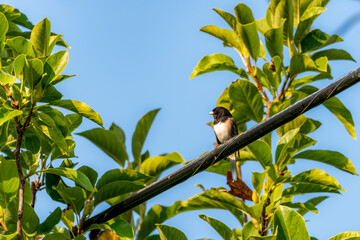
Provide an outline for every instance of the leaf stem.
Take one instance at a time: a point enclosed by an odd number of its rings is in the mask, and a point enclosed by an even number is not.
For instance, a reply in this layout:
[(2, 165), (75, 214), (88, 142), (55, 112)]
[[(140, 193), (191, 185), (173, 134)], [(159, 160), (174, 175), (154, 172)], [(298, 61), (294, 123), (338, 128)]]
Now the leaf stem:
[(268, 98), (266, 93), (264, 89), (262, 87), (258, 79), (254, 70), (251, 65), (250, 58), (248, 57), (246, 57), (247, 68), (250, 72), (252, 74), (257, 86), (258, 90), (263, 96), (263, 97), (266, 101), (267, 103), (270, 102), (269, 98)]

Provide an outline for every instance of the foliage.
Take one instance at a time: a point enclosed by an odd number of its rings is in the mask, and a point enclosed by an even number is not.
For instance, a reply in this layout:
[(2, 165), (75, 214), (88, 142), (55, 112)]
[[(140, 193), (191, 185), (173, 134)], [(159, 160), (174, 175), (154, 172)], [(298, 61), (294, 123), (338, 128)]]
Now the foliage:
[[(84, 239), (84, 235), (88, 232), (101, 235), (99, 239), (109, 236), (124, 239), (134, 239), (134, 231), (139, 223), (135, 223), (133, 215), (144, 217), (146, 205), (142, 204), (132, 211), (105, 223), (91, 225), (88, 229), (82, 229), (82, 224), (89, 218), (96, 207), (103, 202), (114, 204), (156, 180), (163, 171), (184, 161), (177, 152), (151, 157), (149, 152), (142, 149), (148, 132), (160, 108), (146, 114), (140, 119), (132, 139), (133, 160), (130, 160), (125, 145), (125, 135), (122, 129), (114, 123), (107, 131), (104, 127), (100, 115), (86, 104), (76, 100), (62, 99), (63, 95), (57, 89), (57, 84), (73, 76), (61, 74), (69, 59), (68, 50), (53, 52), (55, 45), (69, 47), (60, 35), (51, 32), (51, 23), (47, 18), (34, 25), (18, 10), (6, 5), (0, 5), (0, 49), (2, 53), (0, 68), (0, 152), (0, 230), (5, 239), (37, 239), (43, 236), (47, 239), (69, 239), (77, 235), (76, 239)], [(76, 157), (73, 133), (82, 122), (83, 116), (101, 126), (77, 134), (91, 141), (119, 164), (119, 169), (110, 170), (100, 177), (94, 169), (87, 166), (79, 166), (71, 160)], [(34, 209), (36, 193), (44, 189), (54, 201), (64, 205), (64, 209), (56, 208), (41, 224)], [(22, 212), (22, 228), (17, 230), (18, 216)], [(65, 115), (58, 109), (64, 109), (74, 113)], [(23, 208), (18, 208), (19, 202), (24, 204)], [(66, 227), (57, 226), (61, 221)], [(20, 29), (26, 29), (25, 33)]]
[[(18, 10), (6, 5), (0, 5), (0, 126), (0, 231), (3, 239), (86, 239), (85, 234), (101, 239), (188, 239), (180, 230), (161, 223), (185, 211), (209, 209), (220, 209), (231, 212), (240, 223), (241, 228), (231, 229), (219, 220), (202, 214), (198, 216), (215, 229), (223, 239), (310, 239), (303, 216), (309, 212), (317, 213), (316, 205), (328, 198), (322, 194), (343, 192), (338, 181), (321, 169), (310, 169), (294, 175), (289, 171), (290, 166), (303, 159), (320, 162), (357, 176), (353, 163), (341, 153), (330, 150), (304, 150), (317, 142), (309, 136), (321, 126), (320, 122), (302, 115), (277, 129), (277, 137), (270, 133), (241, 150), (238, 162), (257, 161), (263, 168), (263, 172), (252, 172), (252, 189), (246, 188), (252, 202), (247, 204), (239, 191), (244, 185), (241, 179), (229, 184), (230, 191), (222, 187), (206, 190), (200, 185), (204, 192), (183, 201), (177, 201), (170, 206), (155, 205), (146, 212), (146, 202), (104, 223), (93, 224), (86, 229), (81, 228), (85, 221), (90, 218), (98, 205), (105, 202), (111, 205), (118, 203), (130, 195), (157, 180), (163, 171), (185, 162), (180, 154), (175, 152), (152, 157), (143, 147), (152, 124), (160, 109), (151, 110), (140, 119), (132, 136), (132, 158), (127, 150), (124, 131), (114, 123), (108, 129), (104, 128), (100, 115), (84, 103), (69, 99), (62, 99), (63, 95), (57, 90), (57, 84), (73, 76), (61, 74), (70, 58), (67, 50), (53, 52), (56, 45), (70, 48), (60, 35), (52, 32), (50, 22), (47, 18), (34, 25)], [(255, 20), (249, 7), (240, 2), (234, 9), (234, 15), (219, 9), (213, 9), (229, 25), (229, 29), (223, 29), (216, 26), (205, 26), (200, 30), (221, 40), (224, 46), (234, 48), (244, 64), (244, 68), (239, 68), (230, 56), (218, 53), (202, 57), (189, 78), (216, 71), (231, 71), (238, 79), (228, 86), (218, 99), (217, 105), (228, 108), (237, 122), (240, 132), (245, 131), (250, 124), (261, 122), (317, 90), (311, 83), (324, 79), (332, 79), (329, 61), (334, 60), (353, 60), (350, 54), (343, 50), (327, 47), (343, 40), (340, 36), (327, 34), (318, 29), (311, 28), (314, 21), (325, 9), (328, 0), (271, 0), (264, 19)], [(77, 167), (73, 133), (82, 122), (83, 117), (101, 126), (75, 134), (87, 139), (98, 147), (120, 166), (116, 169), (109, 170), (101, 176), (93, 169), (87, 166)], [(356, 137), (353, 118), (350, 112), (338, 98), (331, 98), (322, 104), (344, 125), (351, 137)], [(51, 198), (63, 207), (54, 209), (44, 221), (40, 221), (34, 209), (36, 193), (44, 189)], [(221, 161), (207, 170), (225, 176), (229, 167), (228, 161)], [(293, 196), (311, 193), (322, 193), (305, 202), (296, 202)], [(354, 239), (360, 236), (358, 232), (344, 232), (330, 239)], [(61, 109), (74, 112), (65, 116)], [(159, 232), (150, 236), (156, 228)], [(19, 215), (22, 222), (19, 228)]]
[[(224, 46), (233, 48), (238, 54), (245, 68), (239, 68), (231, 57), (221, 53), (217, 53), (202, 57), (189, 78), (216, 71), (229, 71), (235, 74), (236, 80), (229, 85), (217, 100), (217, 104), (230, 110), (236, 121), (240, 132), (245, 131), (252, 121), (259, 123), (318, 90), (311, 83), (324, 79), (332, 79), (330, 64), (331, 60), (354, 60), (348, 52), (327, 47), (343, 40), (340, 36), (327, 34), (318, 29), (312, 29), (313, 22), (324, 10), (329, 1), (308, 0), (310, 1), (271, 0), (264, 18), (255, 20), (250, 8), (240, 2), (234, 9), (234, 15), (219, 9), (213, 9), (229, 26), (229, 30), (210, 25), (203, 27), (201, 31), (220, 39)], [(234, 183), (229, 183), (230, 191), (219, 189), (206, 190), (197, 196), (184, 201), (178, 201), (168, 207), (157, 205), (150, 209), (141, 226), (138, 239), (146, 239), (156, 225), (184, 211), (208, 208), (216, 208), (225, 209), (235, 214), (234, 209), (242, 211), (243, 217), (236, 216), (240, 221), (243, 230), (230, 229), (220, 221), (204, 215), (199, 216), (211, 225), (223, 239), (297, 239), (311, 239), (302, 216), (308, 212), (318, 213), (316, 206), (328, 197), (320, 195), (305, 202), (297, 202), (293, 196), (314, 193), (339, 193), (343, 190), (336, 179), (320, 169), (310, 169), (294, 175), (289, 169), (293, 164), (304, 159), (321, 162), (357, 176), (354, 166), (350, 160), (341, 153), (331, 150), (306, 150), (318, 142), (308, 135), (319, 129), (321, 122), (302, 115), (292, 121), (278, 128), (276, 137), (271, 133), (249, 145), (240, 151), (239, 163), (243, 164), (249, 160), (257, 161), (263, 168), (264, 172), (252, 172), (252, 203), (246, 203), (238, 198), (246, 199), (233, 191), (244, 184), (240, 179)], [(356, 138), (353, 119), (350, 112), (338, 98), (332, 98), (322, 103), (343, 125), (351, 137)], [(222, 161), (207, 170), (224, 175), (229, 167), (227, 161)], [(358, 233), (347, 232), (338, 235), (353, 237)], [(219, 194), (223, 195), (222, 205), (216, 205), (219, 198)], [(195, 200), (200, 206), (194, 207)], [(209, 198), (203, 202), (204, 195)], [(236, 208), (228, 208), (228, 204)]]

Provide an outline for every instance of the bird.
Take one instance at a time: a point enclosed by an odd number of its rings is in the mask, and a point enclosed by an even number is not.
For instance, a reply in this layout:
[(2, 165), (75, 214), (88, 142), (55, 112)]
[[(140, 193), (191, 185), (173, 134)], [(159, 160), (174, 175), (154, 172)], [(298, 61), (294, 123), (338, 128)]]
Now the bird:
[[(221, 144), (224, 143), (234, 137), (238, 135), (238, 130), (236, 122), (231, 114), (228, 109), (227, 109), (223, 107), (216, 107), (208, 114), (213, 115), (214, 120), (213, 125), (213, 129), (216, 137), (217, 143), (217, 144)], [(232, 181), (236, 181), (237, 179), (236, 154), (234, 153), (229, 156), (231, 168), (232, 177)]]

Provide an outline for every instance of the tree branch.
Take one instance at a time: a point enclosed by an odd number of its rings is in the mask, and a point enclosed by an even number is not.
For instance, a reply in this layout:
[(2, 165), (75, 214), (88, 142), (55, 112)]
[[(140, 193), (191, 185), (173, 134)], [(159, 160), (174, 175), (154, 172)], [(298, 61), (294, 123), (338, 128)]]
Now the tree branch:
[(265, 91), (262, 87), (251, 65), (250, 59), (248, 56), (246, 59), (247, 67), (250, 72), (253, 76), (256, 83), (257, 87), (259, 91), (263, 96), (263, 97), (266, 101), (268, 104), (270, 101)]
[(17, 134), (16, 149), (15, 147), (14, 154), (15, 158), (19, 177), (19, 200), (17, 218), (17, 231), (18, 235), (17, 236), (18, 240), (22, 240), (22, 220), (23, 212), (24, 198), (25, 178), (23, 174), (21, 163), (20, 152), (23, 135), (22, 127), (17, 117), (14, 118), (15, 122), (15, 126)]

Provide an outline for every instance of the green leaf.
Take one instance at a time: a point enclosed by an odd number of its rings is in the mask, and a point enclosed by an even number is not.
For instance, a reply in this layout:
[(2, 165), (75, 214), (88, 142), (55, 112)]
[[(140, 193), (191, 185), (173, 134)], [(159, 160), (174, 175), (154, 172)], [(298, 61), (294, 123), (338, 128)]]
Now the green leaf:
[(175, 152), (161, 156), (152, 157), (148, 158), (144, 161), (143, 162), (140, 167), (140, 172), (141, 172), (150, 176), (157, 176), (161, 174), (162, 172), (171, 167), (179, 164), (185, 162), (181, 155), (176, 152)]
[(93, 224), (86, 230), (89, 231), (96, 229), (102, 229), (110, 232), (115, 234), (123, 240), (133, 240), (134, 238), (134, 233), (133, 229), (129, 223), (128, 223), (124, 220), (119, 218), (115, 218), (115, 219), (107, 221), (107, 222), (100, 224)]
[(142, 240), (147, 238), (151, 232), (155, 229), (155, 224), (161, 223), (166, 220), (171, 218), (177, 214), (188, 211), (206, 209), (224, 209), (229, 211), (241, 222), (243, 222), (243, 215), (240, 209), (245, 210), (245, 206), (243, 202), (236, 199), (235, 197), (228, 193), (215, 190), (208, 190), (196, 196), (184, 201), (177, 201), (172, 205), (167, 207), (159, 205), (155, 205), (149, 210), (141, 224), (140, 230), (138, 236), (138, 240)]
[(252, 183), (254, 187), (254, 188), (258, 194), (261, 194), (263, 187), (266, 174), (266, 171), (262, 173), (257, 172), (253, 172), (252, 175)]
[[(34, 210), (29, 204), (24, 204), (23, 207), (22, 229), (24, 230), (27, 235), (31, 235), (35, 233), (37, 228), (39, 224), (39, 219)], [(15, 232), (17, 228), (17, 221), (18, 205), (19, 199), (17, 198), (13, 198), (13, 199), (5, 210), (4, 219), (7, 229), (11, 232)]]
[(351, 161), (341, 153), (335, 151), (325, 150), (307, 150), (293, 156), (294, 159), (305, 159), (317, 161), (325, 163), (335, 167), (339, 169), (350, 173), (356, 175), (358, 175), (355, 170), (355, 168)]
[(86, 196), (85, 192), (82, 188), (78, 187), (67, 187), (61, 182), (59, 182), (59, 183), (55, 189), (66, 203), (71, 205), (71, 209), (78, 215), (80, 215), (80, 213), (83, 209), (86, 198)]
[(46, 220), (39, 225), (38, 225), (37, 229), (37, 233), (40, 234), (46, 234), (50, 233), (55, 226), (57, 224), (60, 222), (62, 214), (60, 207), (57, 207), (46, 219)]
[(121, 180), (119, 181), (113, 181), (102, 186), (101, 186), (95, 194), (95, 200), (94, 204), (95, 206), (102, 202), (115, 197), (125, 194), (137, 191), (145, 187), (145, 184), (141, 183), (142, 182), (132, 181)]
[[(317, 205), (329, 197), (327, 196), (319, 196), (321, 197), (317, 197), (310, 199), (304, 203), (306, 205), (310, 203), (311, 205), (315, 207)], [(298, 209), (298, 213), (302, 215), (302, 216), (306, 214), (309, 210), (308, 209), (300, 208), (302, 209)]]
[(275, 156), (275, 161), (278, 166), (285, 166), (291, 158), (295, 153), (300, 151), (305, 148), (313, 145), (317, 142), (304, 134), (299, 133), (300, 128), (296, 128), (287, 132), (283, 137), (281, 137), (277, 145)]
[(234, 9), (235, 15), (237, 20), (239, 24), (237, 24), (236, 28), (236, 32), (239, 37), (246, 47), (247, 50), (253, 59), (254, 59), (255, 62), (259, 56), (260, 52), (260, 42), (259, 37), (257, 32), (256, 23), (251, 10), (248, 6), (242, 3), (239, 3)]
[(223, 11), (220, 9), (218, 9), (214, 8), (213, 10), (217, 13), (227, 22), (230, 27), (234, 30), (236, 29), (236, 26), (237, 22), (235, 17), (231, 14), (227, 12)]
[(112, 169), (103, 174), (96, 184), (96, 189), (100, 189), (107, 184), (116, 181), (129, 181), (140, 182), (144, 182), (150, 179), (150, 177), (144, 174), (134, 170), (128, 169)]
[(325, 50), (319, 51), (315, 53), (310, 57), (314, 60), (315, 60), (322, 57), (326, 57), (329, 60), (348, 60), (356, 62), (353, 58), (347, 51), (340, 49), (327, 49), (329, 50)]
[(317, 59), (320, 61), (314, 62), (314, 61), (310, 56), (302, 54), (296, 54), (291, 58), (290, 67), (290, 78), (294, 78), (297, 75), (301, 73), (309, 71), (318, 72), (327, 72), (327, 59), (325, 58), (321, 58)]
[(247, 239), (247, 240), (252, 236), (260, 236), (257, 229), (255, 227), (252, 221), (250, 221), (246, 223), (243, 227), (242, 231), (242, 235), (243, 239)]
[(93, 110), (86, 104), (85, 103), (73, 100), (58, 100), (50, 103), (48, 104), (51, 106), (55, 106), (63, 108), (74, 112), (79, 114), (88, 119), (96, 123), (101, 126), (103, 125), (103, 122), (99, 114)]
[(0, 111), (0, 126), (2, 125), (6, 122), (22, 114), (22, 111), (20, 110), (8, 110), (4, 108), (1, 108)]
[(125, 145), (125, 134), (123, 130), (118, 126), (114, 123), (113, 122), (109, 129), (109, 131), (113, 131), (121, 142)]
[(32, 45), (28, 40), (23, 37), (19, 36), (20, 37), (15, 37), (7, 40), (6, 43), (9, 48), (14, 52), (15, 56), (19, 55), (18, 57), (22, 55), (21, 59), (22, 58), (26, 56), (35, 57), (35, 54)]
[(93, 187), (94, 186), (95, 186), (96, 181), (98, 177), (98, 173), (93, 169), (87, 166), (82, 166), (76, 170), (82, 173), (86, 176), (87, 176), (90, 181)]
[(52, 80), (54, 77), (60, 74), (67, 64), (69, 59), (69, 55), (68, 51), (59, 51), (59, 52), (52, 54), (46, 61), (44, 65), (44, 71), (47, 75), (44, 77), (43, 86), (47, 86)]
[(35, 154), (36, 153), (40, 150), (40, 140), (37, 135), (34, 134), (30, 134), (25, 137), (24, 143), (27, 149), (31, 151), (31, 152)]
[(41, 132), (55, 143), (59, 148), (62, 152), (62, 153), (66, 153), (67, 151), (67, 144), (64, 137), (60, 134), (58, 130), (54, 130), (54, 129), (45, 125), (37, 125), (36, 128), (38, 128)]
[(82, 116), (78, 114), (69, 114), (65, 116), (66, 121), (68, 125), (68, 128), (70, 133), (72, 132), (80, 126), (82, 122)]
[(227, 70), (237, 74), (238, 67), (236, 67), (232, 58), (224, 54), (221, 54), (217, 53), (219, 54), (208, 55), (203, 57), (199, 62), (193, 71), (190, 77), (190, 79), (199, 75), (211, 72)]
[[(58, 193), (54, 188), (57, 186), (60, 181), (62, 181), (61, 177), (57, 175), (48, 173), (45, 173), (46, 191), (49, 196), (55, 201), (62, 202), (60, 203), (65, 203), (64, 201)], [(49, 167), (52, 168), (52, 166)]]
[(97, 146), (102, 150), (109, 156), (122, 166), (124, 166), (125, 162), (128, 158), (124, 143), (122, 141), (117, 135), (114, 131), (111, 131), (100, 128), (95, 128), (90, 130), (82, 132), (76, 134), (86, 138)]
[(343, 40), (340, 36), (336, 35), (332, 35), (330, 36), (318, 29), (315, 29), (310, 32), (302, 39), (301, 43), (301, 47), (302, 53), (311, 52), (322, 48), (331, 44), (343, 41)]
[(52, 79), (51, 84), (54, 85), (55, 85), (67, 79), (76, 76), (74, 75), (59, 75), (57, 76), (56, 76)]
[(283, 58), (283, 33), (284, 23), (285, 21), (283, 20), (280, 26), (276, 28), (272, 28), (265, 32), (264, 36), (265, 36), (267, 50), (268, 50), (271, 56), (272, 57), (279, 56), (282, 60)]
[(42, 239), (45, 240), (71, 240), (71, 238), (67, 235), (63, 233), (55, 233), (47, 235)]
[(16, 77), (1, 69), (0, 70), (0, 83), (4, 85), (7, 84), (14, 84), (16, 81)]
[(141, 151), (149, 130), (157, 114), (160, 109), (155, 109), (145, 114), (139, 121), (133, 134), (132, 141), (132, 151), (134, 159), (134, 162), (137, 166), (137, 164), (141, 165)]
[[(230, 168), (230, 162), (228, 161), (220, 161), (218, 162), (206, 169), (206, 171), (207, 171), (219, 174), (226, 176)], [(240, 150), (236, 157), (236, 158), (242, 162), (249, 161), (255, 161), (256, 159), (256, 158), (253, 153), (244, 150)]]
[(198, 216), (211, 225), (219, 234), (224, 240), (235, 240), (239, 239), (237, 237), (231, 229), (226, 225), (220, 221), (202, 214)]
[(52, 85), (48, 85), (45, 90), (45, 91), (42, 96), (42, 98), (38, 101), (40, 102), (49, 103), (58, 100), (59, 100), (64, 96)]
[(299, 209), (300, 210), (308, 212), (310, 211), (315, 213), (318, 214), (318, 209), (316, 209), (314, 205), (309, 202), (304, 203), (300, 202), (295, 203), (289, 202), (282, 202), (281, 205), (293, 208), (297, 208), (299, 213)]
[(236, 49), (241, 53), (242, 53), (242, 48), (238, 39), (235, 32), (231, 30), (227, 29), (223, 29), (216, 26), (210, 25), (208, 25), (201, 28), (200, 31), (207, 33), (223, 41), (224, 43), (224, 45), (232, 47)]
[(261, 122), (263, 118), (264, 110), (264, 105), (262, 101), (262, 97), (257, 88), (254, 84), (249, 81), (239, 79), (231, 84), (229, 88), (229, 94), (232, 104), (237, 116), (242, 116), (239, 119), (245, 118), (253, 120), (257, 122)]
[(300, 21), (297, 27), (294, 38), (294, 42), (298, 49), (301, 50), (301, 42), (304, 38), (310, 31), (312, 25), (314, 21), (325, 9), (326, 8), (319, 7), (315, 7), (313, 8), (307, 9), (306, 12), (303, 13), (304, 17)]
[(340, 185), (336, 179), (328, 174), (322, 170), (318, 169), (310, 169), (312, 170), (305, 171), (300, 173), (285, 180), (284, 182), (292, 184), (293, 186), (284, 190), (283, 194), (284, 196), (293, 195), (303, 194), (307, 193), (320, 192), (339, 193), (339, 190), (342, 190)]
[(293, 240), (297, 239), (306, 240), (306, 239), (310, 240), (310, 237), (306, 228), (305, 222), (301, 215), (294, 210), (288, 207), (284, 206), (280, 206), (275, 212), (274, 219), (274, 229), (277, 229), (277, 239), (288, 240)]
[(30, 59), (25, 61), (25, 64), (23, 70), (23, 75), (24, 81), (26, 81), (29, 85), (31, 90), (34, 90), (36, 85), (39, 83), (43, 74), (43, 67), (44, 69), (43, 63), (40, 59), (34, 58), (36, 59)]
[(2, 235), (2, 240), (13, 240), (17, 239), (17, 235), (18, 235), (16, 231), (15, 233), (4, 235)]
[[(345, 127), (351, 136), (356, 139), (355, 127), (354, 126), (354, 121), (351, 113), (340, 100), (336, 97), (333, 97), (323, 102), (323, 105), (335, 115)], [(311, 86), (305, 86), (301, 88), (298, 91), (305, 93), (309, 95), (319, 90), (315, 87)]]
[(48, 50), (50, 41), (51, 29), (51, 25), (50, 21), (46, 18), (36, 24), (32, 30), (30, 38), (30, 42), (31, 42), (34, 48), (35, 54), (36, 52), (37, 57), (44, 57), (49, 55), (51, 53)]
[(284, 24), (283, 37), (283, 44), (288, 46), (291, 42), (293, 37), (294, 17), (294, 8), (292, 0), (272, 0), (270, 3), (266, 13), (266, 19), (268, 24), (271, 28), (275, 28), (279, 27), (282, 23), (283, 19), (285, 20)]
[(255, 141), (247, 146), (247, 147), (255, 156), (257, 160), (262, 166), (264, 169), (266, 166), (270, 166), (272, 163), (272, 155), (270, 146), (265, 142), (262, 140), (257, 140)]
[(156, 226), (158, 230), (160, 237), (161, 240), (187, 240), (187, 238), (185, 234), (176, 228), (161, 224), (157, 224)]
[(323, 7), (311, 7), (313, 8), (308, 8), (301, 16), (300, 21), (304, 21), (308, 19), (318, 15), (325, 11), (327, 9)]
[[(6, 36), (6, 34), (9, 28), (9, 24), (6, 17), (3, 13), (0, 12), (0, 40), (1, 42), (5, 40)], [(2, 48), (1, 51), (2, 53)]]
[(356, 240), (360, 239), (360, 232), (352, 231), (348, 231), (346, 232), (340, 233), (328, 239), (331, 240)]
[(4, 209), (6, 209), (11, 199), (17, 194), (19, 187), (19, 180), (18, 176), (16, 163), (15, 161), (5, 160), (3, 156), (0, 155), (0, 206)]
[(299, 128), (299, 133), (308, 134), (314, 131), (321, 126), (321, 123), (319, 121), (305, 117), (304, 115), (301, 115), (299, 116), (293, 120), (283, 125), (276, 129), (277, 132), (280, 138), (285, 134), (291, 130)]
[(65, 209), (62, 213), (62, 219), (61, 219), (62, 221), (68, 229), (72, 232), (72, 230), (74, 223), (75, 218), (73, 209), (68, 209), (70, 210)]
[(73, 181), (87, 190), (92, 192), (94, 189), (88, 177), (80, 171), (78, 171), (74, 169), (62, 167), (59, 167), (55, 168), (49, 168), (45, 170), (42, 171), (48, 173), (49, 173), (68, 178), (68, 179), (73, 180)]

